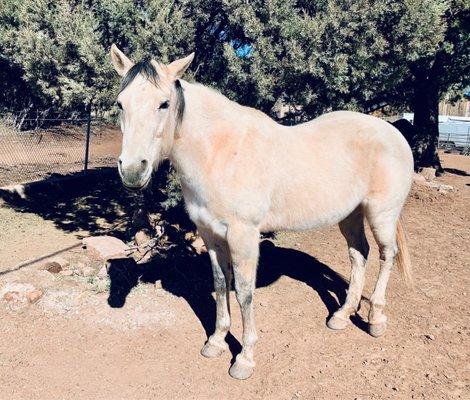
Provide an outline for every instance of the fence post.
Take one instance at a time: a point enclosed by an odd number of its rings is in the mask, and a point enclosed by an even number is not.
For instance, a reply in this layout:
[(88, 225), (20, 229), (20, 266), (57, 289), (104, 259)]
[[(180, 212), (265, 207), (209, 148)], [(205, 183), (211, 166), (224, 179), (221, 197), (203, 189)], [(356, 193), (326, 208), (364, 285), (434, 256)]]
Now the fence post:
[(84, 171), (87, 172), (88, 171), (89, 153), (90, 138), (91, 124), (91, 102), (89, 102), (86, 107), (87, 115), (87, 120), (86, 137), (85, 152), (84, 167)]

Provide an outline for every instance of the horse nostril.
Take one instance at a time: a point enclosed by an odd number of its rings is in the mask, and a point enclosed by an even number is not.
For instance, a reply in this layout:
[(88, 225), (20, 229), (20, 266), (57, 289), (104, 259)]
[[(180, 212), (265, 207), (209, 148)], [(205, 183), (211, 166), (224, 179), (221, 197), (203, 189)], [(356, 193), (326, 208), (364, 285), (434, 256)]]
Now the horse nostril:
[(119, 165), (122, 165), (122, 160), (120, 157), (118, 160)]
[(144, 169), (146, 168), (148, 164), (148, 160), (144, 159), (141, 161), (141, 164)]

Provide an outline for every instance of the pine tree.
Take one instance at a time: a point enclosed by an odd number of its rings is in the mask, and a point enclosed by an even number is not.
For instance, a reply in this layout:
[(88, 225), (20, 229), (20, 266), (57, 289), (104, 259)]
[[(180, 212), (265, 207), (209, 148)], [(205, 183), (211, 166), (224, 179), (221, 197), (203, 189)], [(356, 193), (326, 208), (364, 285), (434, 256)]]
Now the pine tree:
[(415, 124), (420, 136), (416, 155), (421, 165), (436, 165), (437, 105), (440, 98), (449, 92), (458, 93), (469, 81), (469, 3), (462, 0), (315, 0), (176, 0), (4, 0), (0, 9), (0, 61), (3, 93), (0, 102), (13, 109), (28, 104), (37, 109), (50, 108), (51, 112), (71, 115), (83, 113), (89, 103), (101, 111), (111, 108), (120, 83), (112, 69), (108, 54), (111, 43), (116, 43), (135, 60), (150, 57), (166, 62), (196, 50), (196, 56), (187, 77), (217, 88), (233, 99), (274, 115), (275, 105), (288, 104), (296, 121), (308, 120), (330, 110), (349, 109), (367, 112), (380, 105), (389, 104), (399, 109), (410, 107), (415, 113)]

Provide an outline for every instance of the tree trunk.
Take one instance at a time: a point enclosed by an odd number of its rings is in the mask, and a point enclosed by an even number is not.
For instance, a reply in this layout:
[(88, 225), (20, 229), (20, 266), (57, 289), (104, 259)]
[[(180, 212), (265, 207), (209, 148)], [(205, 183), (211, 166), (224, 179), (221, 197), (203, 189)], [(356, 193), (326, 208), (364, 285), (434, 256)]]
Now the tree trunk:
[(413, 147), (413, 152), (415, 159), (415, 167), (433, 167), (442, 172), (442, 169), (437, 151), (439, 133), (438, 129), (439, 103), (439, 88), (435, 78), (434, 80), (431, 74), (420, 72), (415, 74), (413, 108), (414, 116), (413, 123), (417, 133), (417, 137)]

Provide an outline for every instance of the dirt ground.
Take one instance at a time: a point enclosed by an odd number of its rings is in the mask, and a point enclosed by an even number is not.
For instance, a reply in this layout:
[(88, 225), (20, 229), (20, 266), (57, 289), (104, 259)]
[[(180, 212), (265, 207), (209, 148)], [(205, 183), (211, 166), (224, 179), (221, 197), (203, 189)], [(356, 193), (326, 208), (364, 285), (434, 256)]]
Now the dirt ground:
[[(86, 126), (71, 126), (63, 125), (45, 130), (39, 130), (19, 132), (4, 126), (0, 124), (0, 186), (22, 183), (49, 177), (54, 174), (66, 174), (83, 170), (84, 166), (86, 135), (85, 136)], [(89, 147), (89, 160), (88, 169), (106, 166), (114, 166), (121, 147), (121, 141), (122, 137), (120, 131), (111, 125), (92, 125)]]
[[(428, 187), (414, 186), (404, 211), (414, 268), (415, 290), (405, 288), (397, 272), (392, 272), (387, 298), (388, 331), (379, 339), (368, 336), (363, 318), (367, 315), (369, 297), (378, 270), (378, 253), (369, 233), (371, 246), (366, 287), (361, 310), (346, 330), (339, 332), (329, 330), (324, 323), (345, 296), (349, 266), (346, 246), (337, 227), (302, 233), (279, 233), (274, 241), (262, 241), (255, 305), (259, 341), (256, 350), (255, 374), (248, 381), (235, 381), (227, 375), (231, 361), (240, 348), (241, 320), (235, 298), (231, 293), (233, 324), (228, 340), (231, 350), (218, 359), (204, 359), (199, 352), (214, 325), (215, 302), (213, 298), (210, 267), (207, 256), (188, 255), (160, 260), (145, 267), (116, 263), (109, 270), (109, 277), (52, 274), (32, 264), (17, 268), (21, 262), (75, 244), (78, 236), (110, 230), (118, 236), (123, 234), (120, 222), (129, 210), (121, 206), (124, 193), (118, 189), (112, 195), (96, 186), (90, 193), (40, 206), (4, 203), (0, 210), (0, 292), (21, 284), (33, 285), (46, 293), (38, 303), (30, 305), (0, 301), (0, 399), (127, 399), (470, 399), (470, 157), (442, 154), (446, 173), (437, 180), (456, 189), (444, 194)], [(87, 261), (83, 249), (75, 248), (61, 254), (73, 267)], [(107, 188), (117, 186), (117, 182), (104, 182)], [(88, 262), (97, 271), (102, 265)]]

